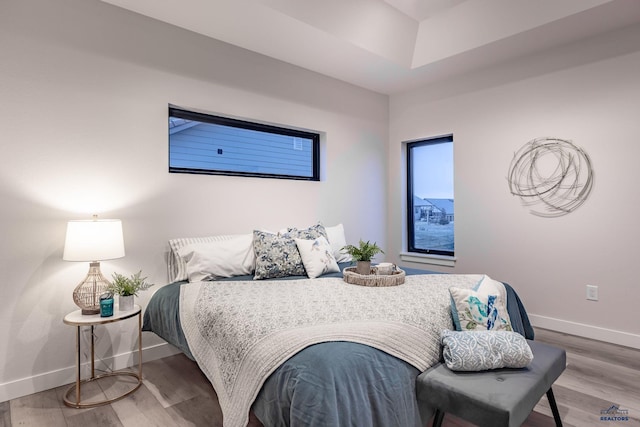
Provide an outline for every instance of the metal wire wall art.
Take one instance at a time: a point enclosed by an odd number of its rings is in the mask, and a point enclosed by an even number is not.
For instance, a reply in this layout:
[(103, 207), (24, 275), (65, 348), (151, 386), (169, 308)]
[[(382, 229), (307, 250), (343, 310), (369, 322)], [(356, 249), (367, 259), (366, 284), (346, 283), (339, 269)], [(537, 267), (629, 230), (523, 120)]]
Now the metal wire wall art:
[(511, 194), (520, 197), (524, 205), (531, 207), (530, 212), (535, 215), (543, 217), (557, 217), (565, 215), (575, 210), (585, 202), (593, 187), (594, 177), (591, 160), (585, 151), (570, 141), (557, 138), (544, 137), (532, 140), (515, 153), (509, 169), (508, 182)]

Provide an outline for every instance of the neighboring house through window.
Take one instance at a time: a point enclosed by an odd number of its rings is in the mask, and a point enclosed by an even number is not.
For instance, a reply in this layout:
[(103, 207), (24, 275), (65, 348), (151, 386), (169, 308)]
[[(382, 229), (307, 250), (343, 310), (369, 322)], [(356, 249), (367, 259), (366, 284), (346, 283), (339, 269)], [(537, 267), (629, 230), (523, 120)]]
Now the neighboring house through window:
[(406, 147), (407, 163), (407, 211), (408, 251), (427, 254), (454, 256), (454, 229), (455, 217), (453, 187), (453, 136), (445, 136), (409, 142)]
[(169, 106), (169, 172), (229, 175), (319, 181), (319, 134), (300, 130), (229, 118), (180, 109)]

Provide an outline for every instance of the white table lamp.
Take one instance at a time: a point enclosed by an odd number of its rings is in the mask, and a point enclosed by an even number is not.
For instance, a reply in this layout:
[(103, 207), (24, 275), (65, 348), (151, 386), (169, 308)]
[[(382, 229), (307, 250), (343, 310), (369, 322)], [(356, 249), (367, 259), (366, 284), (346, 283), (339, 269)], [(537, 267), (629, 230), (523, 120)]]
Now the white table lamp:
[(125, 253), (121, 220), (114, 219), (104, 219), (98, 220), (95, 214), (92, 220), (73, 220), (68, 222), (63, 257), (67, 261), (90, 261), (89, 271), (86, 277), (73, 291), (74, 302), (82, 309), (82, 314), (96, 314), (100, 312), (99, 297), (106, 289), (109, 284), (100, 271), (100, 261), (124, 257)]

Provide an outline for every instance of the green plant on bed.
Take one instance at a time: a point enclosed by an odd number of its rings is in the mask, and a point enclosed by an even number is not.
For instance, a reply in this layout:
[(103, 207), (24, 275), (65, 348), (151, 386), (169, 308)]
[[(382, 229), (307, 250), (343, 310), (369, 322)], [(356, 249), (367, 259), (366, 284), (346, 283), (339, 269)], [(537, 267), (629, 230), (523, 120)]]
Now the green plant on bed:
[(369, 240), (365, 242), (360, 238), (358, 246), (351, 245), (347, 245), (342, 248), (341, 251), (350, 255), (351, 255), (353, 261), (370, 261), (376, 254), (380, 253), (384, 254), (383, 250), (375, 242), (371, 244)]
[(368, 275), (371, 274), (371, 259), (378, 253), (384, 253), (382, 249), (374, 242), (360, 240), (358, 246), (351, 245), (347, 245), (342, 248), (341, 251), (350, 255), (352, 259), (352, 263), (356, 261), (356, 274)]
[(129, 277), (116, 273), (112, 274), (113, 279), (112, 283), (107, 288), (107, 290), (115, 295), (128, 296), (137, 296), (138, 291), (146, 290), (154, 285), (147, 282), (146, 283), (147, 277), (141, 277), (142, 272), (140, 271), (137, 273), (133, 274)]
[(364, 240), (360, 239), (358, 246), (350, 245), (345, 246), (340, 250), (344, 253), (350, 254), (353, 261), (371, 261), (372, 258), (378, 254), (382, 254), (385, 252), (374, 242), (372, 243), (367, 240), (366, 243)]

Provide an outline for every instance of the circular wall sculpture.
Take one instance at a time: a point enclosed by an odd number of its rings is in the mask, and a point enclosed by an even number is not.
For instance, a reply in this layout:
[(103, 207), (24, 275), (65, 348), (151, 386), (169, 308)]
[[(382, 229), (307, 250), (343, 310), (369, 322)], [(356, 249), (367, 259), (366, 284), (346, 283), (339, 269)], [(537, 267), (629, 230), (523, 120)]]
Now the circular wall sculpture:
[(515, 153), (509, 169), (508, 181), (511, 194), (519, 196), (525, 206), (531, 206), (530, 212), (535, 215), (543, 217), (557, 217), (565, 215), (575, 210), (585, 202), (593, 187), (594, 179), (591, 161), (586, 152), (567, 140), (546, 137), (532, 140)]

